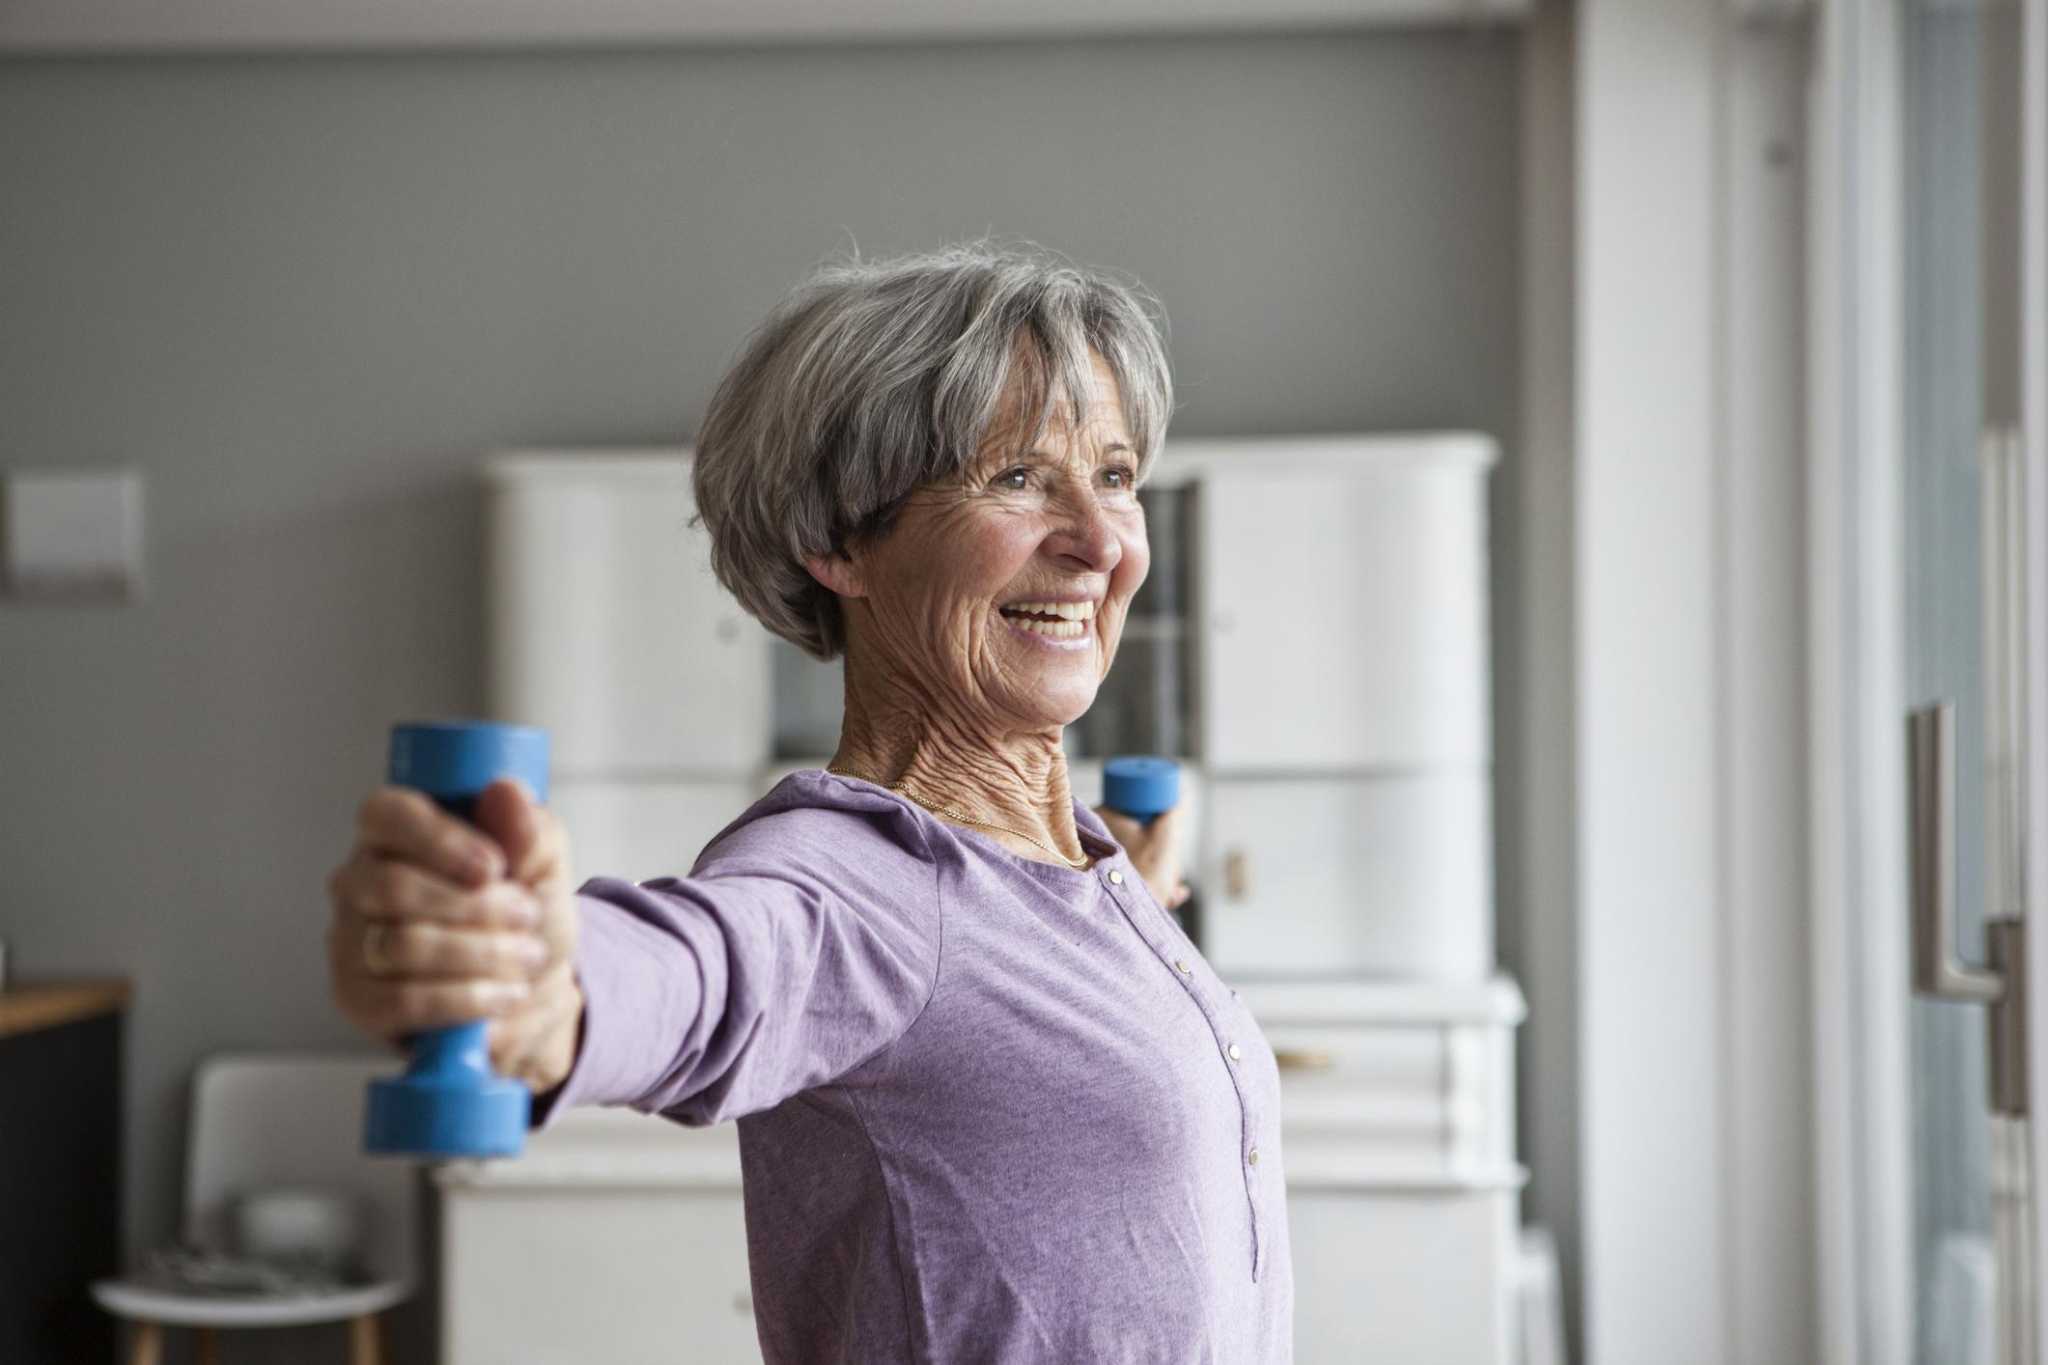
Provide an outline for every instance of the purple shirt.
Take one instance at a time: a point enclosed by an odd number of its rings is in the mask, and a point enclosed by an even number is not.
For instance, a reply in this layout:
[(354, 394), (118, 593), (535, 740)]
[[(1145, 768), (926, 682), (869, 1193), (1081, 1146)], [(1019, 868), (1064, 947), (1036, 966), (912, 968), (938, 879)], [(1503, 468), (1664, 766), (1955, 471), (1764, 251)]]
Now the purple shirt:
[(1246, 1009), (1203, 960), (1090, 809), (1075, 803), (1088, 871), (1029, 860), (871, 783), (810, 769), (788, 777), (706, 846), (688, 879), (590, 879), (579, 892), (584, 1027), (576, 1063), (537, 1123), (573, 1104), (618, 1104), (694, 1126), (738, 1118), (751, 1277), (761, 1343), (768, 1362), (1283, 1362), (1291, 1360), (1292, 1289), (1274, 1057)]

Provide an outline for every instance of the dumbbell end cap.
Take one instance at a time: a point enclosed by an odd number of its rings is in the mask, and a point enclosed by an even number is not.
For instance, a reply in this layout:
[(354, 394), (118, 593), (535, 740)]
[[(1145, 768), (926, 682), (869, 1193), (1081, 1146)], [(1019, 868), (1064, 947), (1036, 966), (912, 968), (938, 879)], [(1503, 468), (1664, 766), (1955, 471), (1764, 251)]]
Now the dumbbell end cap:
[(370, 1082), (365, 1121), (365, 1147), (370, 1153), (442, 1159), (516, 1156), (522, 1151), (529, 1124), (530, 1094), (520, 1083), (493, 1077), (478, 1085), (459, 1087), (433, 1083), (433, 1079), (403, 1075)]
[(1179, 803), (1180, 765), (1174, 759), (1152, 756), (1121, 756), (1108, 759), (1104, 766), (1104, 804), (1139, 821), (1149, 821)]

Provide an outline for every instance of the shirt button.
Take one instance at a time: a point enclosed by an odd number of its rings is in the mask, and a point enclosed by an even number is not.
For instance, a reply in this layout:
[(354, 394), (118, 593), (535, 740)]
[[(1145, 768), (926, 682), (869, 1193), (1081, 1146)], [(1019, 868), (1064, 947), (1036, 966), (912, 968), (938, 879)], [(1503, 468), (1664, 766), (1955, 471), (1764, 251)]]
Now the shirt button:
[(1248, 1151), (1246, 1159), (1248, 1165), (1255, 1167), (1258, 1163), (1258, 1150), (1254, 1147)]
[(1121, 885), (1123, 881), (1122, 873), (1118, 870), (1113, 869), (1108, 873), (1108, 878), (1112, 885)]
[(1240, 1047), (1234, 1043), (1230, 1043), (1227, 1048), (1227, 1053), (1231, 1060), (1236, 1061), (1241, 1060), (1242, 1054)]
[(1176, 959), (1173, 964), (1177, 971), (1183, 974), (1191, 974), (1191, 967), (1185, 959)]

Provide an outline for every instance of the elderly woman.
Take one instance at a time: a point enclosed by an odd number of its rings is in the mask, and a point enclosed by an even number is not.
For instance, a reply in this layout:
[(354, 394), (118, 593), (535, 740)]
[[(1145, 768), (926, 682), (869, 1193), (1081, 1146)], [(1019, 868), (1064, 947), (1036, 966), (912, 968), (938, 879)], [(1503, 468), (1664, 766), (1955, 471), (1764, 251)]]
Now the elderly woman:
[(717, 390), (695, 447), (695, 493), (719, 580), (771, 630), (821, 658), (845, 656), (843, 739), (828, 768), (790, 775), (710, 842), (686, 877), (575, 882), (563, 830), (513, 782), (486, 791), (475, 828), (443, 815), (418, 794), (386, 787), (364, 802), (353, 856), (332, 877), (331, 965), (337, 1003), (379, 1040), (489, 1014), (494, 1063), (533, 1086), (539, 1124), (575, 1104), (624, 1105), (691, 1125), (738, 1118), (752, 1280), (761, 1344), (769, 1361), (1283, 1361), (1290, 1358), (1292, 1293), (1274, 1060), (1253, 1020), (1165, 908), (1181, 896), (1170, 815), (1146, 830), (1074, 800), (1060, 738), (1093, 701), (1149, 562), (1139, 488), (1161, 445), (1172, 396), (1160, 334), (1133, 290), (1037, 252), (976, 247), (821, 270), (768, 318)]

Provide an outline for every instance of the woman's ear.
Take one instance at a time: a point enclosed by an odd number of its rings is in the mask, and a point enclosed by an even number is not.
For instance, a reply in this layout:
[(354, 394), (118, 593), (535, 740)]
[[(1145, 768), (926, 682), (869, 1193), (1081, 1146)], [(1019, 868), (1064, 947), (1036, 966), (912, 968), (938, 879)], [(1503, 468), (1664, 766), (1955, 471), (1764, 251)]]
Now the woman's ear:
[(815, 581), (837, 596), (843, 598), (860, 598), (866, 595), (864, 578), (857, 563), (846, 552), (839, 551), (820, 556), (806, 556), (802, 562)]

